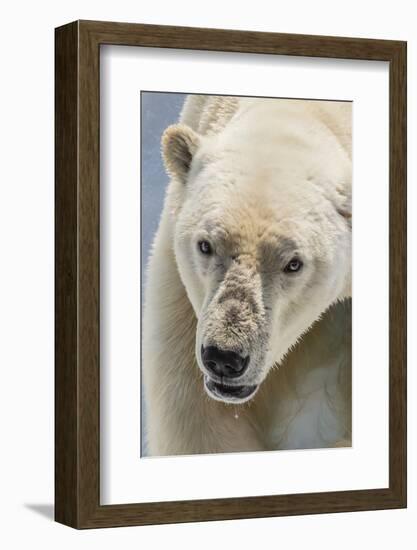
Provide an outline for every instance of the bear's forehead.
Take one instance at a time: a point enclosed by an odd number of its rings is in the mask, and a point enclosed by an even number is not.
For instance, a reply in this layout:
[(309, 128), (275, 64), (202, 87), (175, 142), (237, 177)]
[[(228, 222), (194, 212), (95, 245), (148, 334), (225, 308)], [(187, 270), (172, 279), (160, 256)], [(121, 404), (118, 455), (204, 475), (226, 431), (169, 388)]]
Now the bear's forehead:
[(304, 189), (302, 194), (295, 184), (292, 188), (282, 190), (279, 185), (274, 186), (263, 184), (256, 185), (252, 182), (241, 181), (239, 185), (231, 183), (226, 186), (215, 185), (211, 188), (201, 187), (197, 190), (192, 190), (183, 213), (181, 226), (190, 234), (198, 234), (209, 239), (220, 249), (230, 254), (244, 250), (261, 255), (277, 254), (277, 250), (297, 250), (312, 244), (320, 238), (322, 223), (328, 214), (328, 208), (320, 209), (321, 196), (311, 197), (311, 193)]
[(293, 237), (297, 233), (300, 238), (300, 232), (294, 230), (295, 225), (293, 221), (283, 219), (280, 223), (270, 219), (244, 215), (235, 215), (225, 216), (206, 216), (202, 218), (200, 228), (220, 251), (227, 253), (249, 252), (266, 257), (272, 255), (276, 256), (277, 251), (285, 256), (294, 252), (301, 246), (303, 239)]
[(316, 209), (321, 200), (322, 193), (320, 187), (316, 182), (310, 171), (298, 170), (296, 166), (289, 169), (258, 163), (253, 170), (234, 167), (228, 171), (221, 167), (210, 167), (189, 182), (187, 193), (192, 211), (206, 211), (220, 210), (223, 215), (237, 212), (240, 217), (252, 218), (258, 222), (264, 220), (268, 223), (284, 218), (295, 217), (302, 211), (309, 211)]

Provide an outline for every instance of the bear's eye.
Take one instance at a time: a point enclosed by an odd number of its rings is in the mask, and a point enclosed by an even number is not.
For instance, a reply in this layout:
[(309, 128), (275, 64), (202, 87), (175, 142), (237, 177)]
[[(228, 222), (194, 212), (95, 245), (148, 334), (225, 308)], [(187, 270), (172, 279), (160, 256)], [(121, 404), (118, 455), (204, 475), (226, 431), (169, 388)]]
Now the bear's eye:
[(284, 272), (289, 273), (293, 273), (297, 272), (301, 269), (303, 265), (302, 261), (297, 258), (292, 258), (284, 268)]
[(198, 246), (201, 253), (204, 254), (208, 255), (212, 253), (212, 248), (209, 242), (204, 240), (198, 242)]

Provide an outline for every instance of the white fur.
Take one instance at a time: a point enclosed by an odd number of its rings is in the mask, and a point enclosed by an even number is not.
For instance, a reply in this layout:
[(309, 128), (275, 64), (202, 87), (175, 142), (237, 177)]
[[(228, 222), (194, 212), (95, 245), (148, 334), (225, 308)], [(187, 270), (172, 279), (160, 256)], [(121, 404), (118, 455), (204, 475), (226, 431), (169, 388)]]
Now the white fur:
[[(145, 301), (143, 355), (148, 449), (150, 455), (183, 454), (329, 446), (350, 442), (350, 306), (351, 254), (350, 207), (351, 200), (350, 105), (345, 103), (196, 96), (190, 96), (185, 103), (179, 126), (168, 129), (163, 138), (163, 150), (167, 169), (172, 177), (150, 259)], [(205, 370), (198, 350), (209, 338), (223, 338), (228, 347), (251, 355), (251, 363), (243, 383), (260, 385), (257, 394), (248, 402), (238, 406), (213, 400), (204, 390), (203, 377)], [(238, 338), (230, 331), (218, 296), (233, 282), (233, 270), (238, 270), (240, 279), (257, 306), (256, 314), (242, 302), (239, 321), (244, 328)], [(279, 265), (282, 243), (294, 243), (305, 264), (301, 273), (290, 281)], [(215, 256), (203, 258), (195, 246), (200, 238), (207, 238), (217, 247)]]

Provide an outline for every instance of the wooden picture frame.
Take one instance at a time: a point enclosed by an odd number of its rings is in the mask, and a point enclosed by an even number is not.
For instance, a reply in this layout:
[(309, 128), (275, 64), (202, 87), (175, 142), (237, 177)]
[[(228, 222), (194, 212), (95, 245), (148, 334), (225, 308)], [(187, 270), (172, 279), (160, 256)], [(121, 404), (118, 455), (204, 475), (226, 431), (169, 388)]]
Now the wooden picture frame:
[[(198, 521), (398, 508), (406, 507), (406, 42), (394, 41), (331, 37), (86, 21), (77, 21), (56, 29), (56, 103), (56, 271), (55, 470), (55, 521), (77, 528), (91, 528)], [(114, 505), (100, 505), (99, 490), (100, 401), (99, 308), (99, 200), (99, 66), (100, 46), (105, 44), (298, 56), (388, 61), (389, 65), (390, 98), (389, 139), (390, 214), (389, 219), (389, 488), (378, 489), (236, 498)]]

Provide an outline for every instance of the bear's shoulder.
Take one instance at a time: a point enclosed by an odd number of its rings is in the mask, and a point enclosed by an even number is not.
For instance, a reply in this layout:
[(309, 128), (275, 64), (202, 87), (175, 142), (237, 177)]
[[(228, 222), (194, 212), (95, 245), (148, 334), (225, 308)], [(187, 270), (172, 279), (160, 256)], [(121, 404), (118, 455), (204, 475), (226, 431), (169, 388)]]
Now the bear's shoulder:
[(239, 97), (227, 96), (221, 96), (199, 95), (189, 95), (185, 101), (180, 117), (180, 121), (202, 135), (207, 135), (219, 133), (224, 128), (234, 115), (238, 109), (240, 101)]
[[(257, 101), (253, 99), (249, 100), (234, 96), (218, 96), (191, 94), (186, 99), (180, 117), (180, 122), (188, 126), (201, 135), (211, 135), (221, 132), (241, 107), (247, 103), (252, 104)], [(350, 103), (339, 101), (326, 101), (304, 100), (298, 103), (299, 108), (307, 112), (326, 126), (338, 139), (350, 157), (351, 154), (351, 136), (352, 124), (351, 120), (352, 112)], [(283, 100), (283, 104), (288, 105), (288, 109), (293, 110), (294, 106), (294, 100), (288, 101)], [(262, 98), (258, 101), (264, 103)]]
[(352, 152), (352, 109), (351, 102), (345, 101), (307, 101), (306, 104), (308, 110), (328, 128), (337, 138), (350, 157)]

